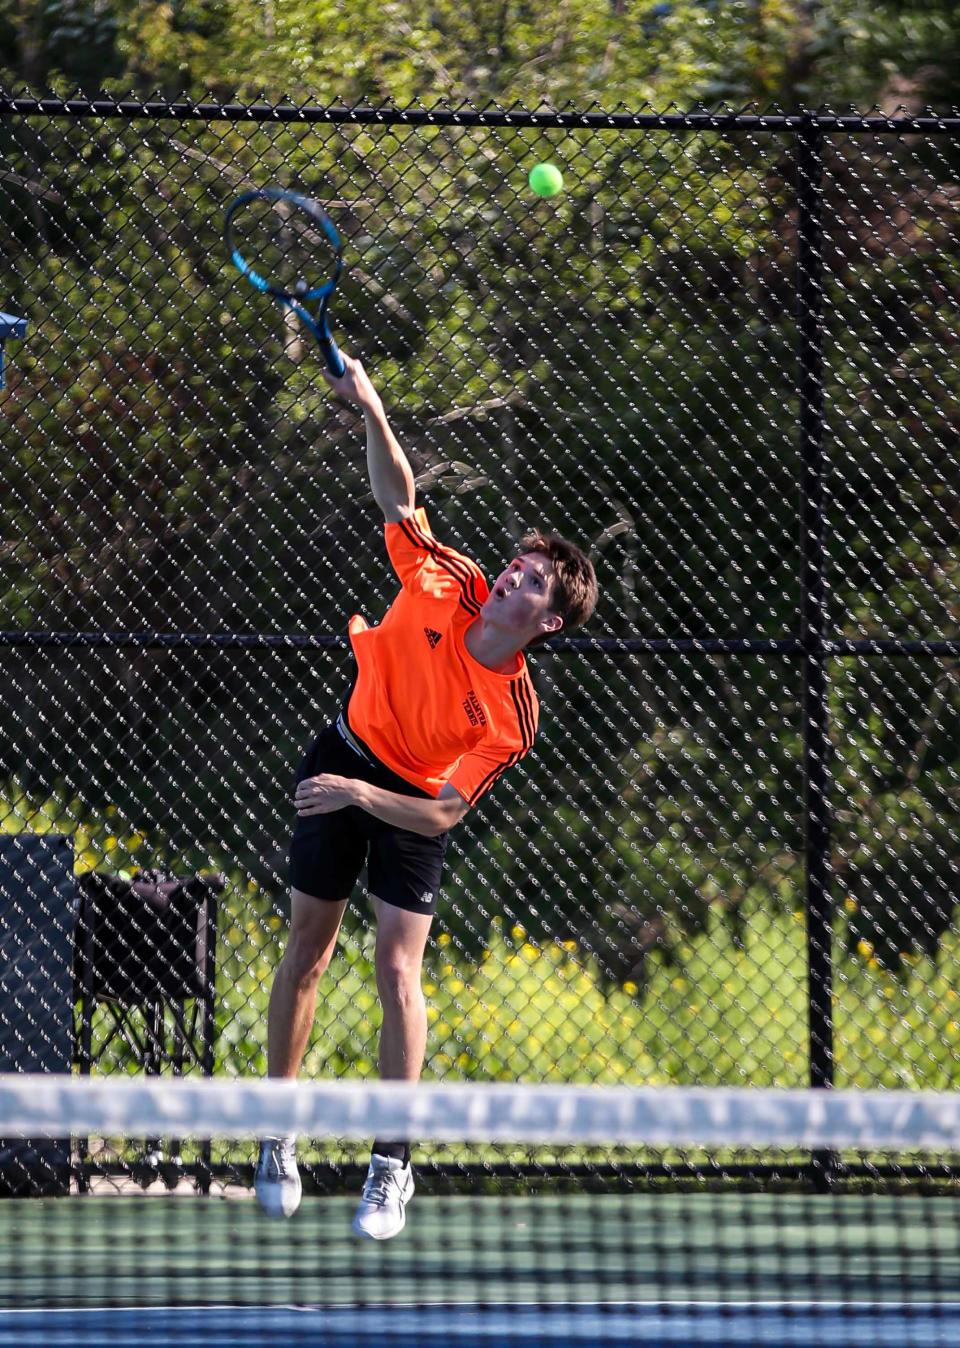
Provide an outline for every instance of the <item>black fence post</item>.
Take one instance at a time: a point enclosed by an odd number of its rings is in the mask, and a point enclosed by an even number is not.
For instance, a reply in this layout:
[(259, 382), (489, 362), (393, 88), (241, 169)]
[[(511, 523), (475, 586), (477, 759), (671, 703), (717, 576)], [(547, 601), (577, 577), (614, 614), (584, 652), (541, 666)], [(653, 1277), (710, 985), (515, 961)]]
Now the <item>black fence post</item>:
[(803, 748), (810, 1086), (831, 1087), (834, 1077), (832, 997), (832, 921), (829, 868), (829, 756), (826, 650), (826, 585), (824, 495), (824, 399), (822, 206), (823, 160), (823, 132), (814, 114), (807, 114), (798, 133), (798, 318), (800, 363), (801, 497), (801, 639), (803, 667)]

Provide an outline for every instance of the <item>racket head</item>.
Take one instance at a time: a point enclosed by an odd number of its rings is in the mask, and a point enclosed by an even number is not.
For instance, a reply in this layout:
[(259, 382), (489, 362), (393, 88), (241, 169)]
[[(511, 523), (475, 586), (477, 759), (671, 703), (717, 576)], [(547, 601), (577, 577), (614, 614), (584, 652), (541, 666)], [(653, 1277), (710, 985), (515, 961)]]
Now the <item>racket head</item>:
[(240, 195), (228, 207), (224, 221), (225, 238), (232, 263), (261, 292), (300, 303), (328, 296), (336, 284), (342, 269), (342, 243), (334, 224), (316, 201), (302, 194), (284, 189), (271, 187), (251, 190)]
[[(342, 243), (333, 222), (317, 202), (301, 193), (269, 186), (244, 192), (229, 205), (224, 218), (224, 236), (231, 261), (255, 288), (292, 308), (315, 335), (331, 372), (340, 377), (345, 367), (328, 328), (327, 317), (328, 304), (342, 272)], [(307, 303), (317, 308), (316, 316), (306, 309)]]

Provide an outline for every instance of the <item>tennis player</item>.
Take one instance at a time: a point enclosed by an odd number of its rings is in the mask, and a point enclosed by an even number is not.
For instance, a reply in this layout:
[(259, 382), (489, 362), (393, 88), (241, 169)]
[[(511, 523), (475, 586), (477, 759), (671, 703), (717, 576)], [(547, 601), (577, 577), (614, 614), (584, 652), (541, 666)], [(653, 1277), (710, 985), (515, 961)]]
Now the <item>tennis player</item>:
[[(586, 622), (596, 604), (597, 584), (592, 564), (578, 548), (558, 536), (531, 533), (491, 588), (475, 562), (435, 539), (423, 508), (417, 508), (412, 468), (389, 426), (380, 398), (360, 362), (346, 357), (343, 377), (323, 373), (332, 389), (364, 410), (369, 480), (385, 521), (386, 549), (402, 588), (378, 626), (354, 615), (348, 628), (357, 667), (356, 680), (335, 723), (314, 739), (300, 766), (294, 800), (297, 816), (290, 851), (291, 915), (289, 938), (272, 986), (268, 1022), (268, 1070), (271, 1077), (296, 1078), (315, 1016), (318, 982), (332, 958), (346, 906), (364, 864), (377, 925), (375, 968), (383, 1016), (379, 1052), (382, 1078), (418, 1081), (424, 1058), (428, 1018), (421, 987), (421, 963), (437, 902), (449, 830), (532, 747), (538, 724), (538, 704), (523, 649)], [(362, 1238), (389, 1239), (401, 1231), (414, 1185), (408, 1140), (377, 1137), (353, 1228)], [(255, 1180), (258, 1199), (269, 1216), (289, 1217), (299, 1206), (301, 1191), (293, 1137), (263, 1140)]]

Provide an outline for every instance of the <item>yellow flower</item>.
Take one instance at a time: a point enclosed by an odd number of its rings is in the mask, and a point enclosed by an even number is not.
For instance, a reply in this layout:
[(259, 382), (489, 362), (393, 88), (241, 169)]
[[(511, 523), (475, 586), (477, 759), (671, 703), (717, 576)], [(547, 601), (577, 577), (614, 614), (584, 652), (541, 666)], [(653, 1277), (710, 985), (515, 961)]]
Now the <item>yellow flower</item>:
[(858, 912), (859, 906), (856, 900), (848, 896), (844, 901), (844, 906), (846, 911), (851, 913)]
[(511, 935), (516, 939), (521, 939), (526, 935), (525, 930), (521, 925), (515, 925), (512, 929)]
[(869, 958), (873, 953), (874, 948), (872, 943), (864, 939), (858, 941), (857, 950), (864, 958)]
[(635, 996), (638, 991), (638, 986), (633, 982), (628, 980), (623, 985), (623, 991), (629, 996)]
[(111, 835), (106, 838), (104, 844), (104, 851), (109, 852), (115, 850), (118, 844), (116, 837)]
[(437, 944), (440, 946), (445, 946), (449, 944), (451, 940), (450, 934), (443, 931), (437, 938)]

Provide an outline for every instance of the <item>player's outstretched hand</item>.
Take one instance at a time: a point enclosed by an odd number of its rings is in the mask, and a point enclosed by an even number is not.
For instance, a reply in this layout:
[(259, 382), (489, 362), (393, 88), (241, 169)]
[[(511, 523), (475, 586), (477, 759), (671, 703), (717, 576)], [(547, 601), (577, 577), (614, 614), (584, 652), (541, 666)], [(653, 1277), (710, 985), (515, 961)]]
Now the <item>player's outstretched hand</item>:
[(337, 377), (324, 368), (322, 374), (331, 389), (345, 400), (356, 403), (362, 407), (373, 405), (379, 403), (379, 397), (361, 362), (341, 352), (345, 370), (343, 376)]

